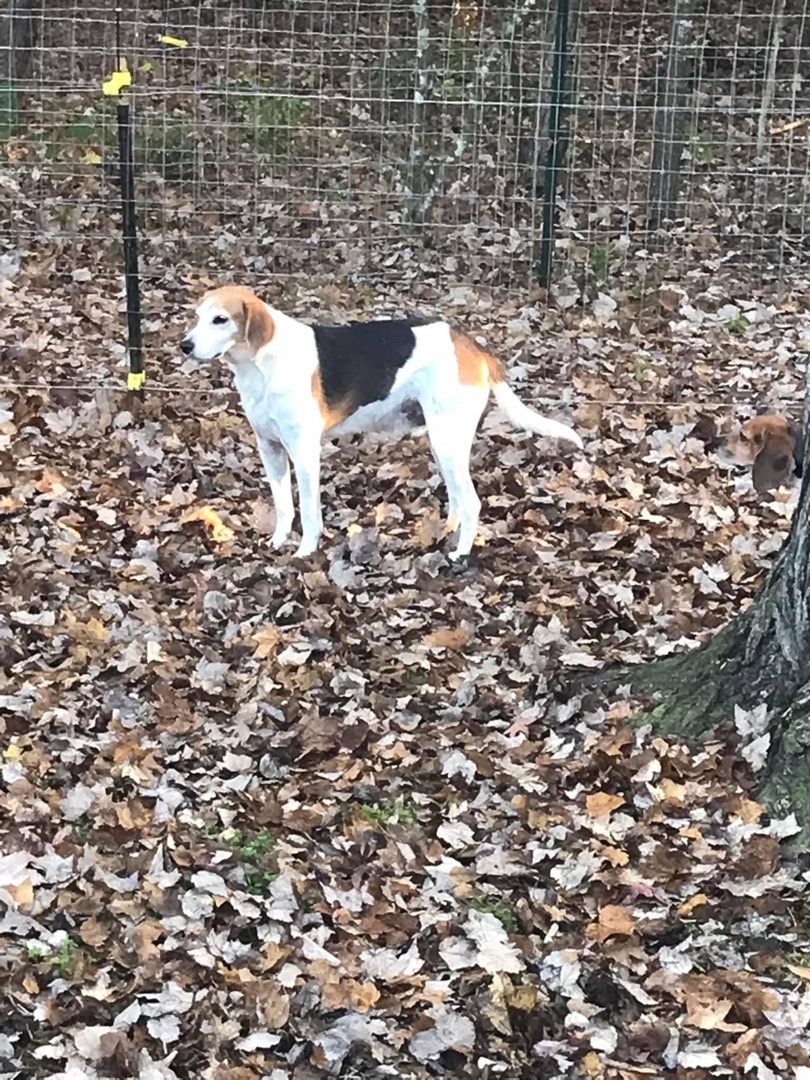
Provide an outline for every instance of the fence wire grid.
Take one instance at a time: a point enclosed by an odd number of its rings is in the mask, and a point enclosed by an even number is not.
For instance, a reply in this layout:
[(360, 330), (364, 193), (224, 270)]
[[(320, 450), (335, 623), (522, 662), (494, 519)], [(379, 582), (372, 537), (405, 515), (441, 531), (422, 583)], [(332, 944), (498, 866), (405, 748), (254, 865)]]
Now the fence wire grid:
[[(120, 9), (121, 51), (131, 69), (138, 207), (144, 275), (328, 277), (337, 282), (496, 286), (525, 291), (536, 279), (544, 190), (557, 0), (292, 0), (149, 4), (136, 0)], [(730, 266), (741, 280), (768, 282), (801, 267), (807, 255), (810, 32), (807, 0), (570, 0), (568, 64), (556, 195), (555, 288), (598, 291), (618, 275), (663, 259), (669, 274)], [(2, 243), (9, 259), (46, 241), (97, 265), (120, 266), (115, 99), (103, 97), (100, 86), (116, 65), (115, 8), (99, 3), (8, 0), (0, 34), (0, 195), (5, 206)]]

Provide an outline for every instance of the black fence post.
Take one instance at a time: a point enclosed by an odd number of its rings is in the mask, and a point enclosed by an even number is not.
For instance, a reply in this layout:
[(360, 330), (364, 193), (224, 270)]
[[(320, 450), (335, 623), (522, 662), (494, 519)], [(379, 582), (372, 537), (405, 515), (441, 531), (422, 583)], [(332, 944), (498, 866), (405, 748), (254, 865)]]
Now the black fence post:
[(117, 105), (117, 117), (123, 241), (129, 360), (128, 388), (142, 396), (145, 377), (142, 337), (141, 306), (138, 255), (136, 210), (134, 188), (133, 124), (130, 101), (120, 93), (131, 85), (131, 76), (121, 52), (120, 29), (120, 9), (115, 10), (116, 22), (116, 68), (111, 78), (103, 84), (103, 93), (119, 97)]
[(134, 192), (134, 169), (131, 109), (129, 103), (119, 103), (117, 109), (122, 215), (129, 356), (130, 368), (128, 382), (129, 388), (142, 394), (145, 375), (143, 356), (136, 211)]
[(549, 112), (549, 142), (544, 181), (544, 198), (541, 249), (537, 271), (539, 285), (548, 289), (551, 280), (556, 216), (556, 197), (558, 178), (565, 142), (565, 84), (568, 54), (569, 0), (557, 0), (553, 65)]

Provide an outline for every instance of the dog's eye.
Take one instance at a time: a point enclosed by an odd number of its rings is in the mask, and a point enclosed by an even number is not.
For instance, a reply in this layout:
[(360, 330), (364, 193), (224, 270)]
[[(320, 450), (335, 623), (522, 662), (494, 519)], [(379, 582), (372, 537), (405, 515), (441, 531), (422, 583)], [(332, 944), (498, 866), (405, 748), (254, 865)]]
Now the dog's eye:
[(219, 325), (225, 324), (228, 320), (227, 317), (221, 315), (217, 315), (212, 320), (214, 324)]
[(739, 437), (741, 442), (745, 443), (749, 441), (749, 438), (747, 434), (743, 432), (741, 432)]

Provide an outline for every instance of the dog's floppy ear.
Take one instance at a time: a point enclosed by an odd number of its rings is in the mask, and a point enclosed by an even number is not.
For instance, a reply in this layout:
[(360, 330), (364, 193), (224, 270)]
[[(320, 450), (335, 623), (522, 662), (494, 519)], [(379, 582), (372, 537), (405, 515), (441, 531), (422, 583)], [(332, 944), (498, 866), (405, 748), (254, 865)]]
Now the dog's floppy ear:
[(764, 446), (755, 459), (753, 466), (752, 479), (755, 490), (759, 493), (767, 492), (779, 487), (791, 476), (795, 465), (793, 451), (789, 440), (784, 438), (772, 438), (767, 440)]
[(274, 334), (274, 325), (273, 320), (264, 304), (258, 298), (243, 301), (244, 335), (246, 340), (254, 351), (258, 351), (271, 340)]
[(788, 427), (789, 435), (793, 442), (794, 446), (793, 454), (794, 460), (794, 472), (797, 477), (801, 478), (803, 474), (803, 429), (798, 425), (790, 423)]

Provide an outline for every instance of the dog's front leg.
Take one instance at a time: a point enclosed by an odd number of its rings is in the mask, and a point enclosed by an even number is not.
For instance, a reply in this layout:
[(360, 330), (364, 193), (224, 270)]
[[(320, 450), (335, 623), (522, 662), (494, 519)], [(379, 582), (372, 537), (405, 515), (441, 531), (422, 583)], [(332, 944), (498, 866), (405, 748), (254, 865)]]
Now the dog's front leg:
[(259, 452), (262, 460), (267, 478), (271, 488), (276, 516), (276, 525), (271, 541), (274, 548), (280, 548), (288, 539), (293, 525), (294, 509), (289, 458), (284, 448), (279, 444), (257, 436)]
[(302, 527), (302, 538), (295, 555), (301, 557), (310, 555), (317, 549), (322, 529), (322, 517), (320, 495), (320, 437), (317, 441), (305, 440), (290, 450), (298, 485), (300, 510)]

